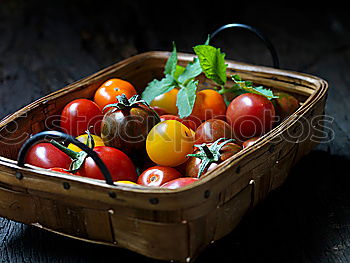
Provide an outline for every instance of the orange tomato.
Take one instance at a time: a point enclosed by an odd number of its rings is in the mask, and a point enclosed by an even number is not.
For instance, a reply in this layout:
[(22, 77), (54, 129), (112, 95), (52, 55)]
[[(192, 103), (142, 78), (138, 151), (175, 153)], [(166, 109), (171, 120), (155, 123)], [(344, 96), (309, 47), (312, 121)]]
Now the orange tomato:
[(98, 104), (101, 109), (102, 110), (106, 105), (119, 102), (116, 98), (116, 96), (124, 94), (128, 99), (133, 96), (137, 94), (137, 92), (132, 84), (127, 81), (117, 78), (112, 78), (103, 83), (97, 90), (95, 93), (94, 98), (95, 103)]
[(178, 111), (178, 109), (176, 105), (178, 91), (179, 90), (175, 88), (171, 90), (170, 91), (158, 96), (155, 98), (153, 100), (150, 104), (151, 107), (155, 106), (164, 109), (168, 114), (177, 115)]
[(210, 119), (225, 119), (225, 116), (227, 107), (225, 102), (222, 96), (216, 90), (206, 89), (198, 92), (197, 91), (195, 103), (191, 114), (191, 118), (196, 119), (202, 121), (200, 122)]

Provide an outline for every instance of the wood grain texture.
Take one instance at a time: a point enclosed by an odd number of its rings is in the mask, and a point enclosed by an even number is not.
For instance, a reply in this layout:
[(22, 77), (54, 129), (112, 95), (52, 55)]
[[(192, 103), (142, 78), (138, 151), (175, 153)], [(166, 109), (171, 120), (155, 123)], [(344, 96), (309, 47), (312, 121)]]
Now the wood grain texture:
[[(167, 8), (155, 8), (141, 1), (125, 2), (111, 6), (100, 2), (87, 1), (76, 4), (65, 1), (43, 4), (38, 1), (2, 1), (0, 9), (0, 112), (3, 117), (32, 101), (128, 56), (148, 50), (169, 50), (171, 41), (175, 39), (180, 50), (190, 52), (193, 43), (201, 43), (207, 34), (223, 24), (235, 21), (251, 23), (266, 31), (277, 48), (282, 68), (305, 72), (323, 77), (331, 84), (326, 111), (329, 116), (329, 142), (321, 145), (297, 165), (287, 183), (260, 205), (228, 236), (212, 245), (198, 258), (199, 262), (348, 262), (350, 258), (350, 248), (349, 217), (350, 207), (348, 190), (350, 183), (346, 172), (349, 166), (350, 147), (349, 106), (346, 100), (350, 94), (348, 73), (350, 49), (349, 22), (341, 12), (341, 8), (335, 10), (328, 6), (324, 9), (317, 9), (312, 12), (291, 7), (248, 4), (240, 6), (240, 12), (232, 12), (233, 8), (225, 8), (222, 15), (214, 19), (199, 20), (193, 13), (193, 8), (207, 15), (205, 8), (189, 4), (189, 8), (179, 21), (177, 12), (169, 13)], [(89, 244), (55, 235), (42, 230), (0, 218), (0, 258), (2, 262), (103, 262), (113, 258), (118, 262), (137, 260), (143, 262), (157, 262), (124, 250)], [(222, 34), (222, 39), (216, 42), (232, 58), (269, 65), (270, 56), (255, 38), (242, 32)], [(128, 12), (116, 12), (122, 8)]]

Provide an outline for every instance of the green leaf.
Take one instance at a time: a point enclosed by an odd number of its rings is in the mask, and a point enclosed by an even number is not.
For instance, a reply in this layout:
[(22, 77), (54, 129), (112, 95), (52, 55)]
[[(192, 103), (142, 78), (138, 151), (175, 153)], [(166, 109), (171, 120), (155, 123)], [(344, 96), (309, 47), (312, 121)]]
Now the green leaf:
[(198, 45), (193, 48), (198, 57), (203, 71), (205, 73), (206, 77), (213, 80), (220, 85), (224, 85), (226, 82), (226, 72), (227, 64), (225, 64), (225, 54), (220, 51), (220, 49), (214, 47), (209, 45)]
[(148, 103), (152, 103), (151, 102), (154, 98), (171, 90), (177, 86), (177, 84), (173, 76), (171, 75), (166, 75), (163, 79), (159, 80), (156, 79), (150, 82), (142, 94), (142, 98)]
[(177, 101), (176, 104), (178, 108), (178, 113), (180, 117), (180, 118), (184, 118), (188, 116), (192, 113), (193, 108), (196, 97), (196, 93), (198, 81), (196, 81), (192, 79), (188, 82), (186, 86), (182, 86), (178, 93), (177, 97)]
[(178, 76), (178, 82), (182, 83), (183, 84), (187, 82), (187, 81), (196, 77), (203, 72), (198, 58), (194, 58), (194, 61), (187, 64), (186, 68), (185, 69), (182, 73), (182, 74)]
[(176, 81), (177, 81), (180, 75), (185, 71), (185, 67), (178, 65), (177, 64), (175, 70), (172, 75)]
[(204, 45), (209, 45), (209, 44), (211, 37), (209, 33), (208, 35)]
[(219, 92), (222, 94), (227, 92), (231, 92), (237, 96), (246, 93), (252, 93), (264, 96), (270, 100), (278, 97), (279, 96), (275, 96), (271, 90), (263, 87), (263, 86), (254, 87), (252, 82), (250, 81), (242, 81), (240, 76), (238, 75), (232, 75), (231, 77), (234, 82), (233, 86), (230, 88), (224, 89)]
[(174, 71), (175, 73), (177, 62), (177, 52), (175, 43), (173, 41), (173, 50), (166, 63), (164, 70), (164, 74), (166, 75), (168, 74), (173, 75)]

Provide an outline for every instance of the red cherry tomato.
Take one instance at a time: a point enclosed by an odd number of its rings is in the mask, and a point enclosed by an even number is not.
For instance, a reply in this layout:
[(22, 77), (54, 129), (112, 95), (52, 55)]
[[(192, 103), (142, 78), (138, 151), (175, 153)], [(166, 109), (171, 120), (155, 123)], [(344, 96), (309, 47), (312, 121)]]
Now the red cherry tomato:
[(115, 98), (119, 95), (125, 94), (125, 95), (128, 99), (137, 94), (137, 93), (133, 85), (127, 81), (117, 78), (112, 78), (103, 83), (96, 91), (94, 96), (94, 100), (98, 106), (102, 109), (109, 104), (116, 103), (119, 101)]
[(166, 110), (157, 106), (151, 106), (151, 107), (159, 116), (168, 114)]
[(261, 137), (255, 137), (251, 138), (247, 140), (242, 143), (242, 147), (245, 148), (250, 146), (256, 143), (256, 141)]
[(144, 171), (139, 177), (137, 181), (137, 183), (141, 185), (158, 187), (163, 184), (174, 179), (178, 178), (182, 176), (181, 173), (174, 168), (169, 167), (165, 166), (153, 166)]
[[(93, 134), (100, 135), (101, 130), (102, 112), (98, 105), (92, 101), (87, 99), (76, 99), (66, 105), (63, 110), (61, 116), (61, 121), (60, 123), (62, 131), (75, 137), (85, 133), (87, 129)], [(93, 127), (90, 129), (91, 125)]]
[[(113, 181), (128, 181), (137, 182), (137, 175), (135, 167), (131, 160), (126, 154), (119, 150), (115, 148), (104, 146), (98, 146), (93, 149), (105, 164), (111, 175)], [(79, 175), (86, 177), (97, 179), (104, 180), (104, 177), (99, 168), (95, 163), (91, 157), (87, 157), (84, 163), (79, 171)]]
[(198, 144), (207, 143), (211, 143), (215, 141), (220, 138), (224, 138), (231, 139), (233, 138), (233, 132), (231, 126), (226, 122), (222, 120), (218, 119), (211, 119), (204, 122), (196, 129), (195, 138), (195, 143)]
[(229, 105), (226, 113), (226, 117), (228, 122), (233, 129), (234, 134), (237, 139), (241, 140), (245, 140), (249, 138), (254, 137), (260, 136), (267, 132), (271, 130), (273, 123), (275, 114), (275, 110), (273, 104), (266, 97), (256, 94), (250, 93), (246, 93), (241, 95), (232, 100), (232, 101)]
[(63, 168), (55, 167), (53, 168), (49, 168), (49, 170), (62, 173), (73, 175), (78, 175), (78, 173), (74, 174)]
[(207, 89), (197, 92), (195, 103), (191, 115), (192, 121), (199, 121), (197, 120), (203, 121), (214, 118), (217, 119), (225, 119), (225, 115), (227, 107), (225, 102), (221, 94), (214, 90)]
[(58, 149), (50, 143), (38, 143), (29, 149), (26, 156), (25, 162), (29, 164), (48, 169), (51, 168), (57, 167), (65, 169), (69, 169), (70, 165), (72, 161), (70, 157)]
[(198, 178), (188, 177), (181, 177), (167, 182), (160, 186), (163, 188), (174, 189), (176, 189), (184, 186), (195, 182), (199, 180)]

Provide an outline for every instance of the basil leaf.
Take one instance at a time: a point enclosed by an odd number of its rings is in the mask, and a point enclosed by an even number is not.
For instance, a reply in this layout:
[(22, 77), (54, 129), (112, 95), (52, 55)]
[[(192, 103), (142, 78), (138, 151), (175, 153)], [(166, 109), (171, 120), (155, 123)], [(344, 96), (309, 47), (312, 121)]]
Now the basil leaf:
[(221, 53), (220, 49), (214, 47), (209, 45), (198, 45), (194, 47), (194, 50), (199, 59), (201, 67), (207, 78), (214, 80), (218, 84), (223, 86), (226, 82), (226, 72), (227, 64), (225, 64), (225, 54)]
[(171, 75), (166, 75), (163, 79), (159, 80), (156, 79), (150, 82), (143, 92), (142, 97), (147, 103), (151, 103), (151, 102), (154, 98), (171, 90), (177, 86), (177, 84), (173, 76)]
[(173, 75), (174, 71), (175, 73), (177, 62), (178, 62), (177, 57), (177, 52), (176, 47), (174, 41), (173, 43), (173, 50), (166, 63), (164, 70), (164, 74), (166, 75), (168, 74)]
[(182, 73), (182, 74), (178, 76), (178, 82), (183, 83), (187, 83), (185, 82), (196, 77), (203, 72), (198, 58), (194, 58), (193, 62), (188, 63), (185, 69)]
[(176, 105), (178, 108), (178, 113), (180, 118), (184, 118), (190, 115), (192, 112), (196, 97), (196, 93), (198, 81), (196, 81), (193, 79), (188, 82), (186, 86), (182, 86), (178, 93), (177, 98)]

